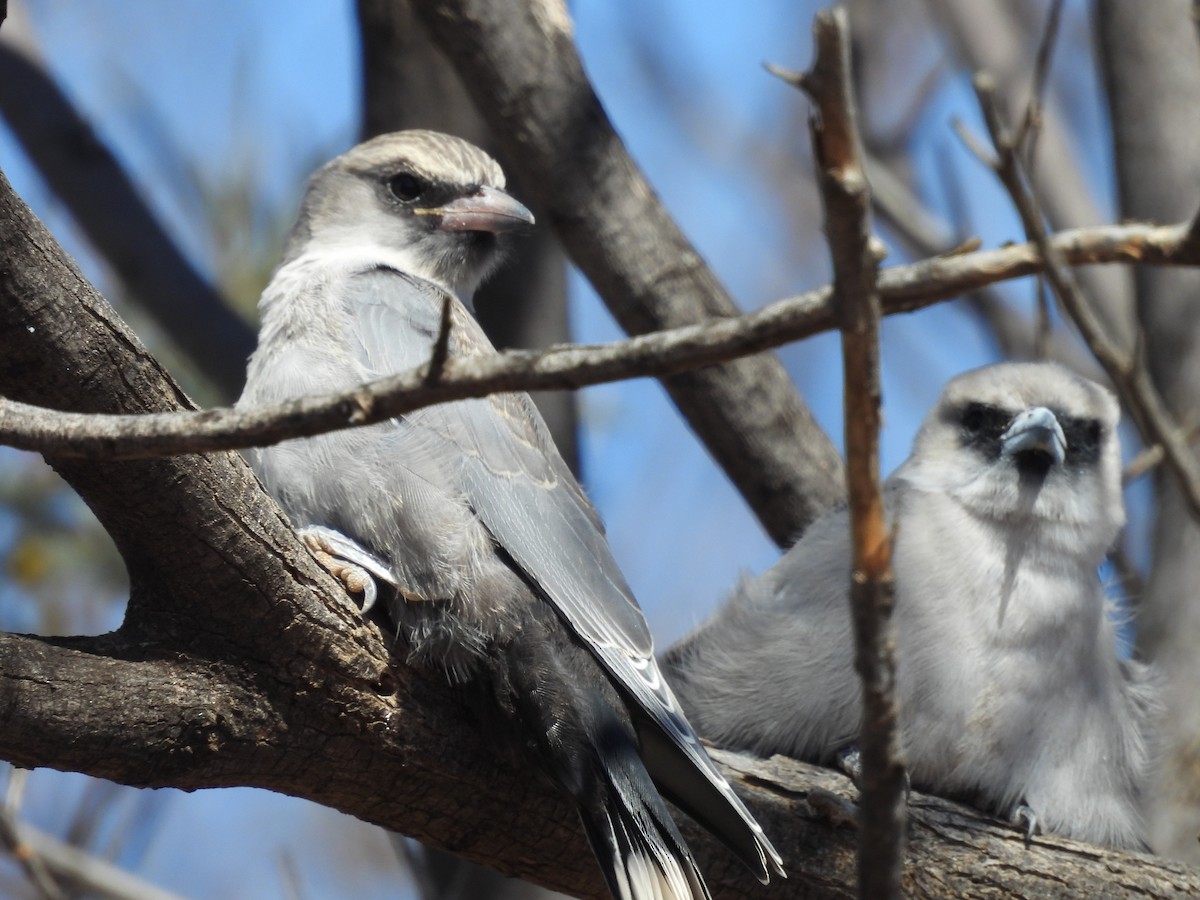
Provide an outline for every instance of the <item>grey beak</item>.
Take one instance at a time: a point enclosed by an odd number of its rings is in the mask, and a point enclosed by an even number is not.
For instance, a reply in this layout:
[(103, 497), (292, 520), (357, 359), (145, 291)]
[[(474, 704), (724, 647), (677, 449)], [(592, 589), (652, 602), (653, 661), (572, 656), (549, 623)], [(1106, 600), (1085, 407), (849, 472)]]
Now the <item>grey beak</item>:
[(441, 216), (436, 230), (447, 232), (476, 232), (499, 233), (524, 229), (535, 224), (534, 216), (526, 207), (504, 191), (485, 185), (471, 195), (457, 198), (442, 206), (434, 209), (420, 210), (421, 214)]
[(1064, 462), (1067, 450), (1067, 442), (1061, 426), (1053, 412), (1044, 407), (1035, 407), (1019, 413), (1010, 423), (1000, 438), (1002, 445), (1002, 455), (1006, 457), (1029, 451), (1040, 451), (1046, 454), (1058, 465)]

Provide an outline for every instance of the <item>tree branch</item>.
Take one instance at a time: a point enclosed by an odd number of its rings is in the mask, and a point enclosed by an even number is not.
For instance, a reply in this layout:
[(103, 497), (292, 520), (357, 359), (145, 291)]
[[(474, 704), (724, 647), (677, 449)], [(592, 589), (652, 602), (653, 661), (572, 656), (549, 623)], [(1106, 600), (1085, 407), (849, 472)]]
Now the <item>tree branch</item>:
[[(1043, 44), (1044, 28), (1038, 17), (1023, 14), (1027, 11), (1022, 4), (980, 4), (971, 0), (925, 0), (948, 38), (950, 48), (966, 72), (989, 71), (997, 78), (1008, 110), (1025, 109), (1032, 75), (1036, 75), (1036, 59), (1031, 59), (1030, 47)], [(1044, 116), (1038, 143), (1037, 189), (1055, 226), (1082, 225), (1103, 221), (1098, 204), (1078, 162), (1073, 141), (1065, 124), (1067, 116), (1055, 113), (1055, 99), (1052, 95), (1046, 105), (1052, 114)], [(1122, 280), (1125, 273), (1085, 270), (1080, 275), (1103, 318), (1106, 327), (1122, 346), (1132, 346), (1134, 319), (1127, 281)]]
[[(669, 374), (774, 347), (835, 328), (831, 287), (822, 287), (737, 317), (717, 319), (604, 345), (552, 347), (544, 351), (510, 351), (492, 356), (446, 360), (436, 383), (428, 383), (428, 365), (341, 393), (321, 395), (252, 410), (213, 409), (201, 412), (119, 416), (64, 413), (0, 397), (0, 443), (66, 458), (138, 459), (267, 445), (281, 440), (374, 423), (423, 406), (502, 391), (574, 388), (615, 380)], [(877, 287), (885, 314), (911, 312), (996, 282), (1025, 276), (1047, 268), (1034, 242), (985, 251), (931, 259), (880, 271)], [(1159, 265), (1200, 265), (1200, 246), (1190, 234), (1191, 223), (1170, 226), (1122, 225), (1067, 231), (1048, 239), (1058, 258), (1071, 266), (1107, 262), (1137, 262)], [(15, 339), (28, 342), (30, 334), (16, 334)]]
[(1041, 213), (1024, 173), (1018, 150), (1001, 118), (996, 101), (994, 84), (987, 74), (978, 74), (974, 83), (987, 126), (998, 155), (994, 171), (1010, 195), (1027, 233), (1046, 263), (1045, 275), (1057, 299), (1109, 376), (1139, 429), (1145, 446), (1161, 445), (1167, 465), (1175, 476), (1196, 520), (1200, 522), (1200, 469), (1183, 432), (1170, 414), (1150, 377), (1140, 353), (1129, 355), (1109, 336), (1103, 324), (1084, 297), (1073, 274), (1048, 238)]
[[(911, 256), (959, 255), (978, 249), (979, 239), (958, 236), (948, 223), (939, 220), (893, 170), (883, 161), (872, 157), (869, 148), (865, 160), (875, 211), (890, 228), (891, 232), (907, 245)], [(1092, 379), (1104, 378), (1103, 373), (1093, 357), (1076, 344), (1070, 343), (1063, 329), (1054, 329), (1047, 337), (1038, 330), (1038, 324), (1025, 317), (994, 288), (982, 288), (965, 296), (964, 300), (971, 304), (990, 330), (1004, 357), (1022, 359), (1049, 357)], [(955, 183), (947, 178), (947, 192), (955, 194)]]
[(245, 361), (254, 347), (254, 331), (227, 306), (218, 292), (202, 278), (165, 231), (113, 154), (100, 140), (89, 123), (38, 64), (10, 45), (0, 43), (0, 107), (6, 121), (56, 195), (63, 201), (88, 238), (114, 270), (131, 296), (158, 320), (170, 338), (215, 385), (224, 397), (236, 397), (244, 380)]
[(20, 799), (29, 774), (29, 769), (8, 766), (9, 776), (4, 798), (0, 806), (0, 841), (25, 871), (29, 882), (43, 900), (63, 900), (81, 891), (110, 900), (180, 900), (179, 896), (158, 888), (74, 843), (81, 835), (75, 834), (63, 841), (18, 819)]
[(898, 709), (895, 693), (895, 632), (891, 617), (894, 599), (890, 538), (885, 520), (879, 470), (879, 436), (881, 417), (878, 268), (885, 251), (871, 231), (870, 198), (850, 74), (850, 41), (845, 10), (819, 12), (814, 23), (815, 60), (810, 71), (799, 75), (778, 74), (807, 93), (816, 108), (809, 121), (814, 155), (825, 214), (825, 229), (834, 271), (833, 308), (841, 332), (845, 391), (845, 435), (852, 555), (850, 595), (855, 637), (855, 664), (862, 681), (863, 721), (859, 742), (862, 763), (861, 832), (858, 860), (858, 894), (864, 898), (900, 898), (904, 855), (905, 777), (899, 740)]
[(18, 863), (24, 871), (29, 884), (42, 900), (66, 900), (66, 895), (56, 881), (54, 876), (46, 862), (19, 831), (14, 811), (6, 804), (0, 811), (0, 843)]

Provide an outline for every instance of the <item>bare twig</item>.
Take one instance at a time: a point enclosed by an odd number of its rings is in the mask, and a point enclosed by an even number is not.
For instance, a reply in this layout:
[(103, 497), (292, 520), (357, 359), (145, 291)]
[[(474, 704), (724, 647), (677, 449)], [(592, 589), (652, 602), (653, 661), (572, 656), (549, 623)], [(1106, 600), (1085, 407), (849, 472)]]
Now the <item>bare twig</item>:
[(1054, 0), (1047, 15), (1046, 22), (1035, 60), (1033, 81), (1030, 90), (1030, 94), (1015, 146), (1028, 148), (1027, 160), (1032, 161), (1036, 131), (1040, 129), (1045, 95), (1053, 49), (1056, 44), (1064, 5), (1063, 0)]
[(156, 887), (108, 862), (82, 849), (69, 845), (22, 822), (17, 831), (21, 843), (40, 859), (48, 870), (53, 872), (59, 881), (77, 886), (91, 895), (119, 900), (180, 900), (178, 895)]
[[(134, 459), (243, 448), (377, 422), (427, 405), (512, 390), (572, 389), (608, 381), (674, 373), (778, 346), (835, 328), (829, 286), (776, 302), (752, 313), (653, 333), (606, 345), (553, 347), (543, 351), (514, 351), (482, 357), (448, 360), (436, 385), (425, 384), (428, 365), (344, 393), (320, 395), (253, 410), (217, 409), (195, 412), (116, 416), (59, 412), (0, 398), (0, 443), (61, 457), (104, 459)], [(935, 258), (880, 271), (878, 287), (885, 314), (913, 311), (999, 281), (1031, 274), (1047, 266), (1034, 243), (1028, 243), (975, 253)], [(1200, 245), (1186, 223), (1172, 226), (1123, 225), (1065, 231), (1049, 241), (1058, 258), (1075, 265), (1103, 262), (1136, 262), (1164, 265), (1200, 265)]]
[[(967, 72), (990, 71), (998, 81), (1007, 109), (1019, 115), (1029, 98), (1031, 73), (1036, 63), (1027, 49), (1045, 43), (1046, 21), (1027, 15), (1029, 3), (980, 3), (969, 0), (925, 0), (934, 11), (934, 22), (947, 38), (947, 47)], [(1078, 163), (1078, 153), (1061, 116), (1043, 116), (1037, 141), (1039, 162), (1036, 187), (1051, 221), (1067, 224), (1102, 222), (1104, 215)], [(1121, 274), (1091, 270), (1079, 274), (1110, 332), (1123, 347), (1130, 340), (1133, 321), (1131, 295)], [(1047, 94), (1046, 108), (1054, 109), (1055, 97)]]
[(12, 856), (21, 866), (34, 890), (45, 900), (64, 900), (66, 895), (56, 881), (42, 858), (20, 835), (17, 824), (17, 816), (20, 796), (24, 787), (27, 770), (11, 768), (4, 801), (0, 806), (0, 844), (4, 845)]
[(27, 782), (28, 770), (12, 766), (0, 808), (0, 844), (6, 846), (25, 871), (38, 896), (47, 900), (59, 900), (74, 895), (81, 889), (89, 894), (114, 900), (174, 900), (174, 895), (159, 889), (71, 842), (64, 842), (19, 821), (20, 799)]
[(1164, 453), (1162, 445), (1154, 445), (1144, 449), (1139, 453), (1122, 469), (1122, 484), (1127, 485), (1138, 480), (1161, 465), (1164, 458)]
[(775, 72), (807, 92), (817, 109), (809, 121), (834, 273), (834, 311), (842, 336), (845, 388), (845, 434), (853, 559), (851, 603), (855, 628), (856, 663), (863, 685), (861, 836), (859, 848), (858, 891), (863, 898), (899, 898), (905, 841), (905, 778), (899, 743), (898, 711), (895, 693), (895, 636), (891, 616), (894, 601), (890, 537), (885, 521), (878, 459), (881, 406), (879, 344), (880, 301), (876, 279), (883, 249), (871, 232), (869, 193), (851, 83), (848, 26), (844, 9), (819, 13), (813, 26), (817, 49), (812, 70), (799, 76)]
[(23, 841), (18, 833), (15, 820), (6, 810), (0, 810), (0, 841), (24, 870), (31, 886), (43, 900), (64, 900), (67, 896), (57, 884), (42, 858), (29, 845)]
[(432, 351), (426, 374), (426, 383), (431, 385), (436, 383), (441, 379), (449, 353), (450, 336), (452, 328), (452, 295), (446, 294), (443, 298), (439, 329)]
[[(875, 211), (913, 256), (935, 256), (948, 257), (973, 253), (979, 249), (980, 238), (961, 236), (965, 233), (937, 217), (887, 164), (867, 152), (865, 159)], [(1003, 356), (1013, 358), (1040, 358), (1037, 349), (1038, 333), (1034, 325), (993, 288), (982, 288), (970, 293), (966, 299), (991, 331)], [(1062, 331), (1051, 330), (1048, 352), (1054, 359), (1090, 378), (1104, 378), (1095, 360), (1080, 347), (1067, 341)], [(954, 207), (956, 182), (946, 177), (946, 190)]]
[(1111, 338), (1085, 298), (1063, 256), (1048, 237), (1036, 199), (1025, 175), (1017, 149), (1000, 117), (993, 80), (982, 72), (975, 77), (975, 89), (998, 157), (995, 172), (1011, 196), (1029, 238), (1037, 247), (1045, 263), (1044, 273), (1059, 303), (1075, 323), (1088, 346), (1109, 375), (1136, 423), (1146, 446), (1161, 444), (1168, 465), (1179, 481), (1194, 518), (1200, 521), (1200, 470), (1182, 431), (1169, 414), (1139, 355), (1127, 355)]
[[(1038, 136), (1041, 132), (1044, 100), (1052, 54), (1058, 36), (1063, 6), (1062, 0), (1054, 0), (1049, 11), (1035, 60), (1034, 75), (1026, 108), (1014, 146), (1024, 153), (1025, 163), (1031, 184), (1036, 163), (1036, 146)], [(1035, 350), (1035, 359), (1046, 359), (1052, 324), (1050, 309), (1051, 300), (1043, 275), (1039, 274), (1037, 280), (1036, 300), (1037, 304)]]
[(967, 149), (986, 167), (993, 170), (1000, 164), (996, 158), (974, 134), (960, 118), (954, 117), (951, 121), (951, 127)]
[[(1122, 484), (1127, 485), (1137, 480), (1156, 469), (1166, 459), (1162, 445), (1155, 444), (1144, 448), (1125, 465), (1122, 472)], [(1192, 422), (1184, 427), (1185, 439), (1190, 446), (1200, 434), (1200, 423)]]

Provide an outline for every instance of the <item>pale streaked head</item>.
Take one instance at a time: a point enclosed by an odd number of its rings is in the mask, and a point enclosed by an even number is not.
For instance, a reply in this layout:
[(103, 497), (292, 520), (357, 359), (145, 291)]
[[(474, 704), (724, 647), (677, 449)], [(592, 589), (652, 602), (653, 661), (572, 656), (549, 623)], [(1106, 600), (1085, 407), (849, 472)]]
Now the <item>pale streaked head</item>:
[(533, 225), (533, 215), (505, 191), (505, 177), (498, 164), (482, 150), (461, 139), (431, 131), (413, 130), (383, 135), (358, 145), (325, 165), (313, 175), (285, 252), (285, 262), (306, 253), (354, 247), (381, 247), (409, 273), (439, 284), (469, 304), (475, 289), (502, 259), (501, 235)]

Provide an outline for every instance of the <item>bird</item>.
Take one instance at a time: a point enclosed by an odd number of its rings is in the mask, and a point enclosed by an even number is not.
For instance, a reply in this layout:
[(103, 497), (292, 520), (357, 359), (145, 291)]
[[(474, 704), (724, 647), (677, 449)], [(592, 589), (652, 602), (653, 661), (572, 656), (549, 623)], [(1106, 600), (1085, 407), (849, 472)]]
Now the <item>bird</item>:
[[(951, 379), (917, 433), (911, 454), (884, 485), (885, 510), (893, 532), (895, 654), (900, 736), (913, 786), (970, 803), (1035, 830), (1119, 848), (1148, 849), (1141, 807), (1154, 766), (1161, 705), (1158, 678), (1152, 666), (1117, 655), (1115, 617), (1097, 571), (1124, 523), (1117, 401), (1109, 390), (1054, 363), (1009, 363), (979, 368)], [(861, 723), (861, 687), (856, 673), (849, 595), (851, 559), (848, 509), (843, 505), (818, 518), (770, 570), (743, 581), (718, 611), (664, 654), (663, 667), (699, 734), (719, 745), (769, 755), (778, 753), (829, 766), (855, 751)]]
[[(259, 448), (248, 453), (251, 466), (320, 560), (369, 604), (382, 595), (406, 662), (436, 670), (477, 709), (523, 763), (532, 763), (573, 800), (610, 892), (622, 900), (698, 900), (710, 897), (702, 875), (663, 798), (668, 798), (727, 845), (762, 882), (784, 874), (781, 857), (707, 754), (658, 668), (649, 627), (609, 547), (601, 520), (554, 445), (528, 394), (503, 393), (423, 408), (378, 424)], [(503, 257), (510, 236), (533, 226), (534, 216), (506, 190), (502, 169), (485, 151), (450, 135), (413, 129), (376, 137), (333, 159), (312, 176), (281, 260), (261, 298), (259, 339), (237, 407), (246, 408), (354, 386), (427, 363), (440, 350), (452, 360), (495, 352), (473, 315), (472, 294)]]

